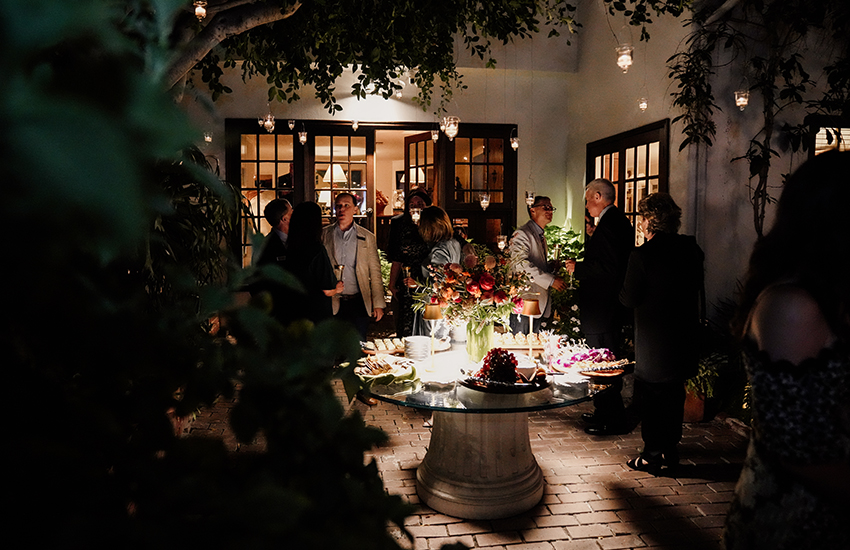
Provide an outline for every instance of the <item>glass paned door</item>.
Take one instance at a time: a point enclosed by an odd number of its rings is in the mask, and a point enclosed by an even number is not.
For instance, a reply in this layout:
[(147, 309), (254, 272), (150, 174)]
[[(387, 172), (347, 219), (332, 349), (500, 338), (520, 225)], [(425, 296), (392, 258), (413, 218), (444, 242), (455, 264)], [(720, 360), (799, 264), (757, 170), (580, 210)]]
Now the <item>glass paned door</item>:
[(404, 165), (406, 169), (402, 177), (406, 197), (410, 189), (422, 188), (428, 192), (435, 204), (440, 204), (441, 200), (439, 187), (437, 183), (436, 155), (436, 143), (432, 140), (430, 131), (405, 137), (405, 156)]
[[(669, 120), (663, 121), (592, 143), (587, 146), (588, 181), (601, 177), (609, 179), (616, 189), (615, 204), (630, 220), (636, 229), (641, 220), (637, 212), (638, 202), (649, 194), (661, 191), (667, 192), (668, 186), (668, 166)], [(635, 231), (635, 245), (643, 244), (643, 235)]]
[(276, 198), (291, 198), (294, 188), (293, 184), (294, 168), (293, 135), (251, 134), (240, 134), (240, 189), (243, 199), (250, 214), (243, 214), (241, 221), (241, 246), (242, 266), (251, 265), (252, 252), (251, 236), (255, 233), (268, 234), (271, 228), (263, 216), (263, 210), (270, 201)]
[(314, 199), (322, 209), (323, 217), (330, 221), (333, 215), (333, 206), (336, 195), (341, 192), (348, 192), (358, 198), (358, 213), (354, 215), (356, 219), (365, 219), (367, 206), (367, 172), (366, 136), (333, 135), (317, 135), (315, 139), (314, 170)]
[(501, 138), (493, 138), (459, 137), (454, 139), (455, 145), (454, 180), (454, 201), (463, 204), (479, 204), (482, 194), (488, 194), (490, 204), (500, 204), (505, 202), (505, 175), (504, 146), (505, 140)]

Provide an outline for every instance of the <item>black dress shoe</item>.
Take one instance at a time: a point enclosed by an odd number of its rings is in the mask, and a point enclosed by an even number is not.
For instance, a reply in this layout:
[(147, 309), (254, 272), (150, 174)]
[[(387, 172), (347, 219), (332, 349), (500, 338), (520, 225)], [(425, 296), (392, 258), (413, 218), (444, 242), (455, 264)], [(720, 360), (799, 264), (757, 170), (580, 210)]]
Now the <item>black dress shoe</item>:
[(588, 424), (599, 424), (603, 422), (596, 417), (595, 413), (582, 413), (581, 418), (582, 421)]
[(584, 430), (587, 434), (596, 436), (617, 435), (625, 434), (630, 432), (627, 426), (619, 424), (599, 424), (595, 425), (587, 426)]

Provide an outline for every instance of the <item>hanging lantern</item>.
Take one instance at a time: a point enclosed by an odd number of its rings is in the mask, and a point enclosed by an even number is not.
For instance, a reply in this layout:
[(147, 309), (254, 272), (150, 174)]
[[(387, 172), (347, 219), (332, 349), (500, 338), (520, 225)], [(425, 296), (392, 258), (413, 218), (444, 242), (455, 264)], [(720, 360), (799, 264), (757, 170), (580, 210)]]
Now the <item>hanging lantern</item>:
[(290, 120), (292, 119), (288, 120), (288, 126), (290, 130), (293, 130), (295, 126), (295, 120)]
[(195, 7), (195, 15), (199, 21), (203, 20), (206, 16), (206, 8), (207, 2), (203, 0), (196, 0), (192, 3)]
[(445, 119), (445, 129), (444, 131), (451, 142), (454, 138), (458, 134), (460, 119), (456, 116), (446, 116)]
[(439, 130), (431, 130), (431, 138), (434, 143), (438, 143), (437, 142), (439, 139), (439, 134), (440, 134)]
[(440, 120), (439, 124), (439, 128), (441, 132), (445, 132), (446, 128), (446, 118), (448, 117), (442, 117)]
[(307, 140), (307, 133), (303, 123), (302, 123), (301, 127), (301, 131), (298, 132), (299, 141), (302, 145), (306, 144)]
[(641, 111), (644, 112), (647, 110), (648, 106), (648, 99), (644, 97), (640, 97), (638, 101), (638, 105)]
[(526, 191), (525, 194), (525, 201), (526, 203), (529, 208), (533, 206), (535, 199), (535, 195), (533, 191)]
[(510, 142), (512, 149), (516, 151), (519, 147), (519, 139), (516, 135), (516, 128), (512, 128), (511, 133)]
[(359, 127), (359, 123), (357, 120), (353, 120), (351, 124), (352, 129), (356, 132), (357, 131)]
[(633, 62), (633, 47), (628, 44), (622, 44), (616, 48), (617, 56), (617, 64), (624, 73), (627, 73)]
[(480, 204), (482, 208), (482, 210), (486, 210), (488, 207), (490, 203), (490, 194), (488, 193), (481, 193), (479, 196)]
[(748, 104), (749, 96), (749, 90), (742, 90), (734, 91), (735, 103), (737, 105), (742, 112)]

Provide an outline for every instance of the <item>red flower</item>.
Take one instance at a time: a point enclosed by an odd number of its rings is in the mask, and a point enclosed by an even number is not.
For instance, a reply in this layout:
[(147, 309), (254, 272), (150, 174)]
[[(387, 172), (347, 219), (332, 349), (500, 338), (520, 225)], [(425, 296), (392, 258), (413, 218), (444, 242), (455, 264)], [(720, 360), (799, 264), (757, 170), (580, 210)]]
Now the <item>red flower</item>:
[(470, 279), (466, 285), (466, 290), (471, 294), (476, 297), (480, 295), (481, 291), (479, 286), (474, 280)]
[(507, 293), (501, 290), (497, 290), (494, 294), (494, 302), (498, 305), (503, 303), (507, 301), (508, 297)]
[(495, 285), (496, 281), (492, 274), (487, 273), (483, 273), (479, 279), (479, 285), (482, 290), (489, 291), (493, 289)]

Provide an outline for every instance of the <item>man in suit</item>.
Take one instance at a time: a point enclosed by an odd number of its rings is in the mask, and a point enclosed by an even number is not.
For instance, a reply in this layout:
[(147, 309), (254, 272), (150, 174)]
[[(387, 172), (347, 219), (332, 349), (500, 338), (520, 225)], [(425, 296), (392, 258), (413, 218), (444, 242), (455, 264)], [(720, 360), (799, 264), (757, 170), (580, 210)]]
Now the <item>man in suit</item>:
[[(634, 229), (624, 214), (614, 205), (615, 189), (609, 179), (597, 178), (587, 185), (585, 194), (587, 209), (590, 215), (599, 220), (591, 237), (586, 241), (583, 261), (568, 260), (565, 264), (567, 271), (573, 273), (580, 283), (578, 300), (582, 329), (588, 345), (594, 348), (609, 348), (619, 359), (622, 354), (622, 328), (629, 312), (620, 304), (619, 296), (623, 283), (630, 253), (634, 247)], [(616, 377), (610, 387), (594, 396), (595, 413), (582, 415), (587, 424), (585, 431), (594, 436), (628, 432), (626, 415), (621, 393), (623, 377)]]
[[(256, 260), (256, 265), (260, 266), (272, 264), (283, 267), (287, 252), (286, 242), (288, 237), (290, 219), (292, 214), (292, 205), (285, 199), (274, 199), (267, 204), (262, 212), (271, 229), (265, 237), (260, 253)], [(287, 320), (284, 310), (287, 302), (287, 290), (279, 285), (266, 281), (250, 284), (249, 289), (252, 295), (257, 295), (262, 292), (268, 292), (272, 300), (271, 315), (282, 322)]]
[[(531, 280), (530, 294), (537, 294), (541, 315), (534, 320), (532, 331), (538, 332), (542, 324), (551, 317), (551, 304), (549, 298), (550, 287), (562, 291), (566, 286), (565, 281), (553, 274), (553, 270), (547, 259), (547, 248), (544, 231), (545, 226), (551, 223), (555, 209), (548, 197), (537, 195), (532, 206), (528, 208), (531, 220), (516, 230), (512, 237), (509, 250), (512, 258), (517, 261), (514, 269), (525, 272)], [(528, 333), (528, 316), (512, 315), (511, 326), (513, 332)]]
[(344, 285), (343, 293), (333, 296), (333, 312), (336, 317), (352, 322), (360, 334), (361, 340), (365, 341), (370, 319), (374, 317), (375, 321), (381, 320), (385, 306), (384, 288), (375, 234), (353, 222), (356, 209), (356, 197), (350, 193), (342, 192), (335, 197), (336, 222), (323, 229), (322, 240), (332, 264), (342, 271), (340, 278)]

